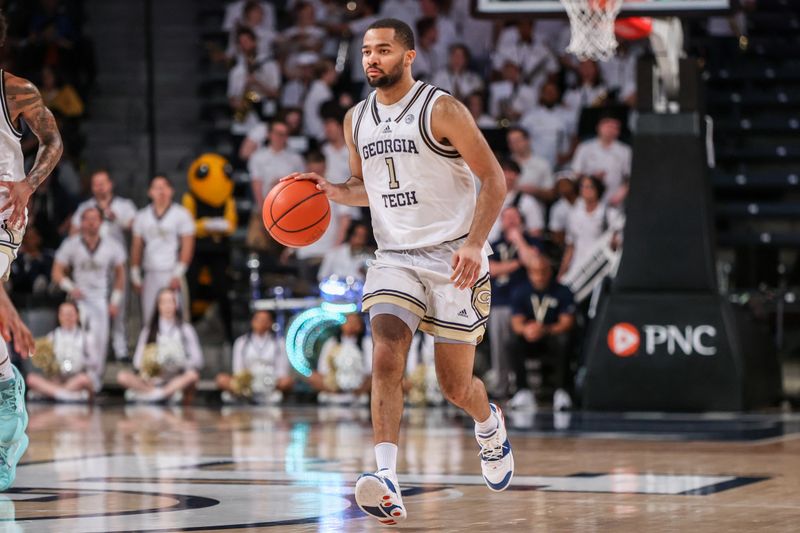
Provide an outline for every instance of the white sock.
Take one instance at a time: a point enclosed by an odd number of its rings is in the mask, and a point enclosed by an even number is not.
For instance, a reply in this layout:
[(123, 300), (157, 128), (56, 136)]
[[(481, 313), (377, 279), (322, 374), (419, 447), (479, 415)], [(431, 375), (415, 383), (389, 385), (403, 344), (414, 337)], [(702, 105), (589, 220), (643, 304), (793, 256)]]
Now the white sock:
[(379, 470), (387, 468), (392, 472), (396, 472), (396, 461), (398, 448), (396, 444), (386, 442), (382, 442), (374, 446), (377, 465), (377, 469)]
[(5, 341), (0, 338), (0, 381), (5, 381), (13, 379), (14, 375), (9, 352)]
[(490, 416), (485, 420), (481, 422), (476, 420), (475, 425), (476, 432), (483, 435), (489, 434), (498, 428), (498, 422), (497, 418), (494, 413), (490, 413)]

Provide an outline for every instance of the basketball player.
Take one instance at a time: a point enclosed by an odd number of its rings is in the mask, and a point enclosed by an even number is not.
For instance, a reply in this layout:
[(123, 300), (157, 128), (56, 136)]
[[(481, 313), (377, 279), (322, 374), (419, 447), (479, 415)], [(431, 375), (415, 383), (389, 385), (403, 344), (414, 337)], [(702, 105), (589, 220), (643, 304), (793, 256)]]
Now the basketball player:
[[(384, 524), (394, 524), (406, 517), (396, 474), (397, 445), (403, 406), (402, 380), (412, 335), (418, 328), (435, 336), (435, 367), (444, 397), (474, 418), (484, 480), (492, 491), (505, 490), (513, 474), (513, 459), (500, 409), (489, 403), (483, 382), (472, 376), (475, 345), (482, 339), (490, 306), (487, 235), (498, 215), (506, 193), (503, 172), (468, 110), (444, 91), (411, 78), (411, 69), (415, 54), (412, 30), (398, 19), (383, 19), (371, 24), (363, 39), (362, 62), (369, 84), (377, 89), (348, 112), (344, 121), (352, 176), (344, 184), (334, 184), (315, 174), (293, 174), (284, 179), (312, 179), (331, 201), (356, 206), (370, 206), (378, 252), (368, 271), (364, 289), (363, 308), (370, 313), (373, 336), (372, 420), (378, 472), (361, 476), (356, 485), (356, 500), (361, 509)], [(477, 201), (473, 171), (482, 182)]]
[[(79, 310), (82, 324), (88, 331), (94, 344), (92, 351), (97, 360), (93, 362), (96, 369), (95, 392), (99, 392), (101, 385), (100, 378), (103, 373), (109, 338), (110, 323), (120, 311), (125, 283), (126, 251), (115, 239), (100, 236), (103, 217), (99, 207), (90, 207), (83, 210), (80, 220), (80, 233), (67, 238), (56, 251), (52, 273), (52, 280), (58, 286), (75, 302)], [(109, 281), (113, 279), (113, 284), (110, 291)]]
[[(139, 211), (134, 219), (132, 232), (133, 236), (131, 250), (131, 282), (135, 290), (141, 293), (141, 302), (143, 323), (148, 324), (155, 307), (158, 292), (163, 288), (168, 287), (176, 291), (182, 289), (184, 275), (193, 257), (195, 238), (195, 222), (186, 208), (173, 202), (174, 190), (168, 178), (162, 175), (158, 175), (151, 179), (148, 194), (152, 203)], [(184, 297), (181, 306), (185, 313), (189, 304)]]
[[(63, 147), (54, 117), (44, 104), (37, 88), (29, 81), (12, 75), (0, 69), (0, 105), (2, 109), (0, 120), (0, 287), (10, 274), (10, 268), (22, 240), (27, 220), (27, 203), (34, 191), (50, 174), (60, 159)], [(6, 343), (0, 339), (0, 492), (8, 489), (14, 481), (17, 463), (27, 449), (28, 439), (25, 434), (28, 418), (25, 408), (25, 387), (23, 379), (17, 369), (12, 365)], [(38, 151), (32, 167), (26, 176), (23, 164), (23, 155), (20, 142), (23, 121), (39, 141)], [(0, 323), (7, 329), (11, 323), (17, 331), (25, 330), (4, 291), (0, 311)], [(15, 346), (24, 358), (32, 351), (33, 343), (15, 339)], [(5, 40), (7, 25), (4, 15), (0, 14), (0, 47)], [(4, 331), (5, 341), (9, 340)]]

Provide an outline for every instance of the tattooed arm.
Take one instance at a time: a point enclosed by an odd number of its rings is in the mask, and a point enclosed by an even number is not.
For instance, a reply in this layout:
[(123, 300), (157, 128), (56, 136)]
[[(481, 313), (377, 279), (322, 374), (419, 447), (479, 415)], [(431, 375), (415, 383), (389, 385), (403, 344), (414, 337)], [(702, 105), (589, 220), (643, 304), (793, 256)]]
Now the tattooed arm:
[(12, 123), (17, 123), (20, 116), (39, 140), (39, 146), (36, 158), (32, 168), (23, 182), (0, 182), (0, 189), (7, 189), (8, 201), (0, 208), (0, 212), (10, 208), (13, 210), (7, 221), (10, 226), (17, 227), (24, 222), (24, 211), (30, 197), (38, 186), (48, 177), (60, 159), (63, 149), (62, 141), (53, 115), (45, 105), (37, 88), (30, 81), (5, 73), (5, 84), (7, 105)]

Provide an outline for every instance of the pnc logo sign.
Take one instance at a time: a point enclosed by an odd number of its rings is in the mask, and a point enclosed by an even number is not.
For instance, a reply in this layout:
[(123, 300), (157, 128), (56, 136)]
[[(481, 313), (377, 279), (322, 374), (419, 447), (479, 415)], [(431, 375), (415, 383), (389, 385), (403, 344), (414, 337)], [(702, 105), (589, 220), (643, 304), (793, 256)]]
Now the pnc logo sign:
[(633, 355), (638, 351), (640, 344), (640, 336), (636, 327), (628, 323), (619, 323), (612, 327), (608, 334), (607, 340), (610, 350), (619, 357), (628, 357)]
[(670, 355), (678, 354), (689, 355), (714, 356), (717, 352), (717, 348), (713, 345), (717, 335), (717, 329), (711, 325), (689, 326), (680, 327), (676, 325), (643, 325), (641, 335), (636, 326), (629, 323), (618, 323), (609, 330), (607, 340), (609, 348), (614, 354), (620, 357), (629, 357), (637, 353), (644, 338), (644, 350), (646, 354), (652, 355), (661, 350)]

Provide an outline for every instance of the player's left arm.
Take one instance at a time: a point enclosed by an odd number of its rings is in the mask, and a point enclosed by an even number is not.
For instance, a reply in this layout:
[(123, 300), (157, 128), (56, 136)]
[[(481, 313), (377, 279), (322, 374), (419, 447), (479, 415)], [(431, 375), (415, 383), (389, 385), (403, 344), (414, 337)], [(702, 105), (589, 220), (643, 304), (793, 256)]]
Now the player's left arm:
[(481, 189), (477, 199), (476, 209), (468, 235), (464, 244), (454, 255), (453, 260), (454, 271), (451, 279), (460, 290), (472, 287), (479, 277), (482, 257), (482, 249), (489, 233), (500, 212), (506, 193), (505, 179), (501, 167), (480, 130), (466, 107), (453, 97), (447, 95), (437, 99), (432, 110), (431, 125), (433, 135), (439, 143), (452, 145), (460, 154), (469, 167), (481, 182)]
[(1, 212), (9, 207), (14, 209), (8, 220), (9, 225), (16, 228), (24, 221), (25, 211), (29, 198), (36, 189), (50, 174), (57, 164), (63, 151), (62, 140), (53, 115), (45, 105), (37, 88), (30, 81), (7, 74), (6, 83), (6, 95), (8, 107), (12, 122), (21, 117), (39, 140), (39, 146), (35, 161), (25, 180), (17, 183), (11, 182), (0, 182), (0, 185), (8, 190), (8, 201), (0, 208)]

